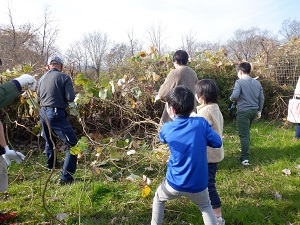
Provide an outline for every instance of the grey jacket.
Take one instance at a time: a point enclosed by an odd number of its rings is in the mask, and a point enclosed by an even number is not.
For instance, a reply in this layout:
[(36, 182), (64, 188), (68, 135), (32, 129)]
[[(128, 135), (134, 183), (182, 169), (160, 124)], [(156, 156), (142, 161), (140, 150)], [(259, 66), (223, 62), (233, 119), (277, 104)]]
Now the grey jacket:
[(235, 82), (234, 88), (230, 98), (231, 101), (237, 101), (237, 111), (245, 111), (255, 109), (259, 111), (262, 111), (264, 102), (264, 98), (263, 89), (260, 83), (260, 82), (253, 78), (248, 75), (244, 76)]

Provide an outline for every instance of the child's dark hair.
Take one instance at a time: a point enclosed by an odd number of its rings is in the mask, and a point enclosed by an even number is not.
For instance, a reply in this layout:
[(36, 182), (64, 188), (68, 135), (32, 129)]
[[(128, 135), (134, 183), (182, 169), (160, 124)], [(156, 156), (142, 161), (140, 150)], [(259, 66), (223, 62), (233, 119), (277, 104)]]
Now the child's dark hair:
[(194, 108), (195, 100), (194, 95), (190, 90), (190, 89), (185, 86), (181, 85), (174, 87), (168, 94), (166, 98), (169, 107), (173, 107), (175, 111), (177, 116), (182, 117), (189, 117)]
[(246, 74), (250, 74), (251, 70), (251, 64), (247, 62), (244, 62), (240, 63), (237, 67), (237, 71), (241, 70), (242, 71)]
[(195, 88), (195, 96), (196, 94), (199, 99), (202, 95), (204, 99), (205, 104), (206, 103), (217, 103), (217, 101), (219, 93), (219, 89), (214, 80), (212, 79), (202, 79), (197, 82)]
[(173, 56), (173, 62), (177, 62), (178, 65), (186, 65), (188, 61), (189, 55), (188, 57), (188, 53), (184, 50), (177, 50)]

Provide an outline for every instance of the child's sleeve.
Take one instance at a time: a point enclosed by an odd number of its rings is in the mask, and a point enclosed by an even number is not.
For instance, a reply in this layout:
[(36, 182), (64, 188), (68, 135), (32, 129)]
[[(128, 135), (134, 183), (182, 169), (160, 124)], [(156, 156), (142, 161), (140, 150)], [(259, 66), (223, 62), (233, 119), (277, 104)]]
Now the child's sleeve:
[(222, 140), (220, 136), (212, 129), (211, 125), (207, 122), (207, 146), (214, 148), (220, 148), (222, 145)]
[(163, 126), (161, 130), (159, 133), (159, 138), (162, 143), (166, 143), (164, 132)]
[(238, 81), (236, 81), (234, 87), (233, 91), (230, 97), (231, 102), (232, 101), (236, 101), (239, 97), (241, 90), (241, 86)]

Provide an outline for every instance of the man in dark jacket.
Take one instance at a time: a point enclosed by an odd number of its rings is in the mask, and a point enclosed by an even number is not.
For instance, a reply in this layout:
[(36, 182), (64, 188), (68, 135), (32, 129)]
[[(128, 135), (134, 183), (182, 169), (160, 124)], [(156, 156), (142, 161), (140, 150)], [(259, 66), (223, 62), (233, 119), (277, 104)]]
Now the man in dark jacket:
[(72, 81), (70, 77), (62, 72), (63, 68), (63, 62), (59, 57), (55, 56), (50, 58), (48, 62), (49, 70), (47, 73), (42, 76), (38, 84), (37, 95), (40, 106), (40, 118), (42, 125), (42, 135), (46, 142), (45, 146), (47, 161), (47, 167), (51, 169), (59, 166), (57, 160), (54, 150), (53, 150), (59, 137), (67, 147), (66, 150), (66, 156), (64, 162), (60, 180), (59, 183), (64, 184), (73, 183), (74, 179), (72, 175), (76, 172), (77, 156), (70, 153), (70, 148), (77, 144), (77, 137), (67, 118), (67, 113), (65, 109), (68, 107), (68, 103), (73, 101), (75, 97)]

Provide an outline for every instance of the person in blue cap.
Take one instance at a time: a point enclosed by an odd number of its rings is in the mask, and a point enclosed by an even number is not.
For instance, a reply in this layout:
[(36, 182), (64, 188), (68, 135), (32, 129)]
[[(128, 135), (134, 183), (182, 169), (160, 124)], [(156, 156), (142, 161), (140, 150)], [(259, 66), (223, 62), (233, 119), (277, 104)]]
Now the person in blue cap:
[(71, 154), (70, 148), (76, 145), (78, 140), (74, 131), (69, 121), (68, 121), (66, 109), (69, 103), (75, 99), (75, 94), (71, 78), (67, 74), (63, 73), (63, 62), (60, 57), (54, 56), (49, 58), (48, 63), (49, 71), (41, 77), (38, 83), (37, 94), (37, 100), (40, 105), (40, 119), (42, 126), (42, 136), (45, 140), (45, 149), (47, 161), (47, 168), (52, 169), (59, 166), (54, 149), (57, 142), (57, 138), (61, 139), (66, 146), (66, 154), (59, 182), (61, 184), (69, 184), (74, 182), (73, 176), (76, 170), (77, 162), (77, 154)]

